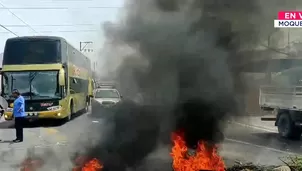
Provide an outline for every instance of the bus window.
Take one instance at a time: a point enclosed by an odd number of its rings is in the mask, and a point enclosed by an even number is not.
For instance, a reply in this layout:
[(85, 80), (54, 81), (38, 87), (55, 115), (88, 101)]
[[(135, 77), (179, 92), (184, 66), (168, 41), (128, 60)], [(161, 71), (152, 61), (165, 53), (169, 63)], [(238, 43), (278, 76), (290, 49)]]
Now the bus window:
[(20, 39), (15, 40), (8, 40), (6, 43), (3, 58), (3, 65), (22, 64), (40, 64), (55, 63), (60, 62), (61, 53), (60, 46), (60, 42), (59, 40), (37, 39)]

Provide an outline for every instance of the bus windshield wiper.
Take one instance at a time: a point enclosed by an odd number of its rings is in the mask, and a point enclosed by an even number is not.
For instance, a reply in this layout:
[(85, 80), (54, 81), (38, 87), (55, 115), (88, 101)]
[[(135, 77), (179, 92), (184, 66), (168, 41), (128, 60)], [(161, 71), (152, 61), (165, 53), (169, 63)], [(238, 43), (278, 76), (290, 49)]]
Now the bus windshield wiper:
[(38, 74), (37, 72), (30, 72), (29, 76), (30, 80), (30, 82), (31, 84), (34, 79)]
[(31, 91), (32, 95), (31, 94), (30, 97), (32, 100), (32, 96), (34, 93), (32, 91), (32, 85), (31, 87), (32, 83), (32, 82), (37, 75), (39, 73), (35, 72), (30, 72), (29, 75), (29, 80), (30, 78), (29, 83), (30, 88), (29, 86), (30, 89), (30, 93)]

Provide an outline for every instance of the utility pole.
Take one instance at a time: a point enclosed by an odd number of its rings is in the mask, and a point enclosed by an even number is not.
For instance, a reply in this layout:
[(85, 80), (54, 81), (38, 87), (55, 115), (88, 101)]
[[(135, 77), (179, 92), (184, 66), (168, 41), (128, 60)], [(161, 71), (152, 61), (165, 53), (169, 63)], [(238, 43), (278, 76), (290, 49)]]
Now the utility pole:
[[(91, 41), (87, 41), (83, 42), (80, 42), (80, 52), (84, 52), (82, 51), (86, 52), (87, 49), (85, 49), (89, 44), (93, 44), (93, 42)], [(96, 62), (92, 62), (92, 70), (95, 71), (96, 69)], [(93, 52), (93, 49), (92, 48), (88, 48), (88, 52)]]
[(82, 52), (84, 50), (86, 46), (93, 43), (92, 41), (88, 41), (84, 42), (80, 42), (80, 52)]
[[(271, 64), (270, 60), (271, 60), (269, 57), (267, 64), (266, 73), (265, 78), (266, 76), (266, 82), (267, 84), (271, 84), (272, 77), (271, 68)], [(269, 34), (267, 40), (267, 44), (268, 50), (271, 50), (271, 39), (273, 35), (275, 32), (273, 32)]]

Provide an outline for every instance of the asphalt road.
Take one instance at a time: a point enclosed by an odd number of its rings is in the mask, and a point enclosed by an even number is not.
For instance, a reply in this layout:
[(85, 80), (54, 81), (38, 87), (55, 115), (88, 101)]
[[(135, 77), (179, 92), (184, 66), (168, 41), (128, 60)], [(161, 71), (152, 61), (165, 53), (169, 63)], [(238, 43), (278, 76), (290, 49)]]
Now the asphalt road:
[[(0, 166), (1, 170), (11, 171), (18, 170), (16, 165), (21, 163), (25, 157), (34, 153), (40, 155), (49, 160), (49, 165), (54, 165), (59, 168), (69, 167), (72, 165), (68, 157), (72, 152), (84, 150), (87, 142), (94, 139), (94, 136), (101, 136), (102, 129), (107, 129), (103, 126), (98, 126), (94, 127), (93, 125), (104, 125), (101, 120), (95, 121), (89, 118), (87, 113), (75, 118), (71, 121), (63, 125), (54, 126), (42, 123), (25, 129), (24, 142), (16, 144), (13, 144), (9, 141), (15, 138), (15, 130), (8, 128), (14, 124), (11, 122), (0, 122), (0, 139), (5, 140), (0, 143)], [(293, 141), (279, 138), (272, 123), (263, 123), (256, 117), (248, 117), (250, 118), (238, 119), (230, 121), (226, 124), (225, 133), (226, 138), (220, 149), (220, 153), (224, 157), (227, 164), (231, 164), (235, 160), (265, 164), (273, 165), (283, 163), (278, 159), (289, 155), (302, 154), (301, 141)], [(151, 159), (162, 160), (170, 160), (169, 153), (169, 147), (159, 145), (158, 150), (149, 155)], [(59, 164), (64, 163), (64, 166)]]
[[(225, 128), (225, 140), (221, 147), (221, 154), (226, 160), (226, 164), (232, 164), (236, 160), (244, 162), (252, 162), (261, 164), (266, 165), (275, 165), (282, 164), (280, 158), (289, 156), (290, 155), (297, 155), (302, 154), (302, 141), (295, 141), (284, 139), (279, 137), (277, 133), (277, 129), (274, 127), (273, 122), (261, 122), (260, 117), (246, 117), (233, 119), (228, 121)], [(65, 125), (57, 129), (64, 133), (74, 125), (75, 126), (82, 125), (82, 135), (79, 131), (76, 136), (71, 134), (67, 135), (70, 137), (73, 136), (73, 139), (78, 136), (77, 141), (85, 139), (84, 137), (91, 136), (95, 135), (91, 132), (101, 132), (101, 129), (106, 129), (103, 127), (91, 127), (91, 125), (105, 124), (100, 121), (91, 119), (85, 115), (76, 119), (72, 122)], [(169, 154), (170, 148), (165, 146), (159, 146), (158, 150), (151, 155), (156, 157), (170, 159)], [(95, 128), (100, 130), (91, 130)], [(68, 126), (65, 128), (63, 127)]]
[[(302, 141), (293, 141), (281, 138), (278, 136), (277, 131), (272, 122), (261, 122), (259, 117), (245, 117), (244, 119), (240, 118), (236, 118), (235, 120), (231, 120), (227, 122), (224, 133), (225, 133), (225, 141), (221, 145), (220, 149), (220, 153), (223, 157), (227, 166), (231, 166), (238, 161), (243, 163), (247, 163), (251, 162), (256, 163), (262, 165), (280, 165), (285, 164), (279, 159), (284, 159), (289, 156), (296, 156), (302, 153)], [(168, 157), (169, 152), (169, 148), (161, 146), (152, 156), (154, 158), (159, 158), (163, 159)]]
[[(244, 162), (249, 162), (258, 163), (264, 165), (271, 165), (282, 164), (281, 158), (287, 157), (293, 155), (297, 155), (302, 154), (302, 150), (301, 141), (294, 141), (281, 138), (278, 134), (274, 127), (272, 122), (264, 123), (261, 124), (259, 117), (254, 117), (250, 120), (259, 119), (259, 122), (253, 122), (233, 121), (228, 123), (225, 130), (225, 134), (226, 138), (224, 144), (223, 143), (222, 155), (227, 158)], [(264, 128), (263, 125), (267, 125)]]

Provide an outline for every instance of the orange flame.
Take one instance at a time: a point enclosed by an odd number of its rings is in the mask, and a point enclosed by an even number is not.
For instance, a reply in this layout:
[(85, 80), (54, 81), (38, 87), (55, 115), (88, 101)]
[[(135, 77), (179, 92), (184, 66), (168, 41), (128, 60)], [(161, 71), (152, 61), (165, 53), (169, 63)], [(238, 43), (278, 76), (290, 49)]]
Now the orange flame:
[(103, 166), (99, 160), (95, 158), (91, 160), (90, 160), (83, 165), (85, 166), (79, 167), (80, 166), (73, 168), (73, 171), (101, 171), (103, 167)]
[(198, 171), (202, 170), (219, 171), (225, 171), (225, 165), (222, 159), (218, 154), (217, 150), (217, 146), (211, 147), (212, 148), (207, 147), (207, 143), (201, 140), (198, 144), (195, 155), (189, 155), (188, 152), (188, 147), (187, 147), (183, 137), (183, 133), (173, 133), (172, 136), (173, 145), (171, 155), (173, 159), (173, 167), (174, 171)]

